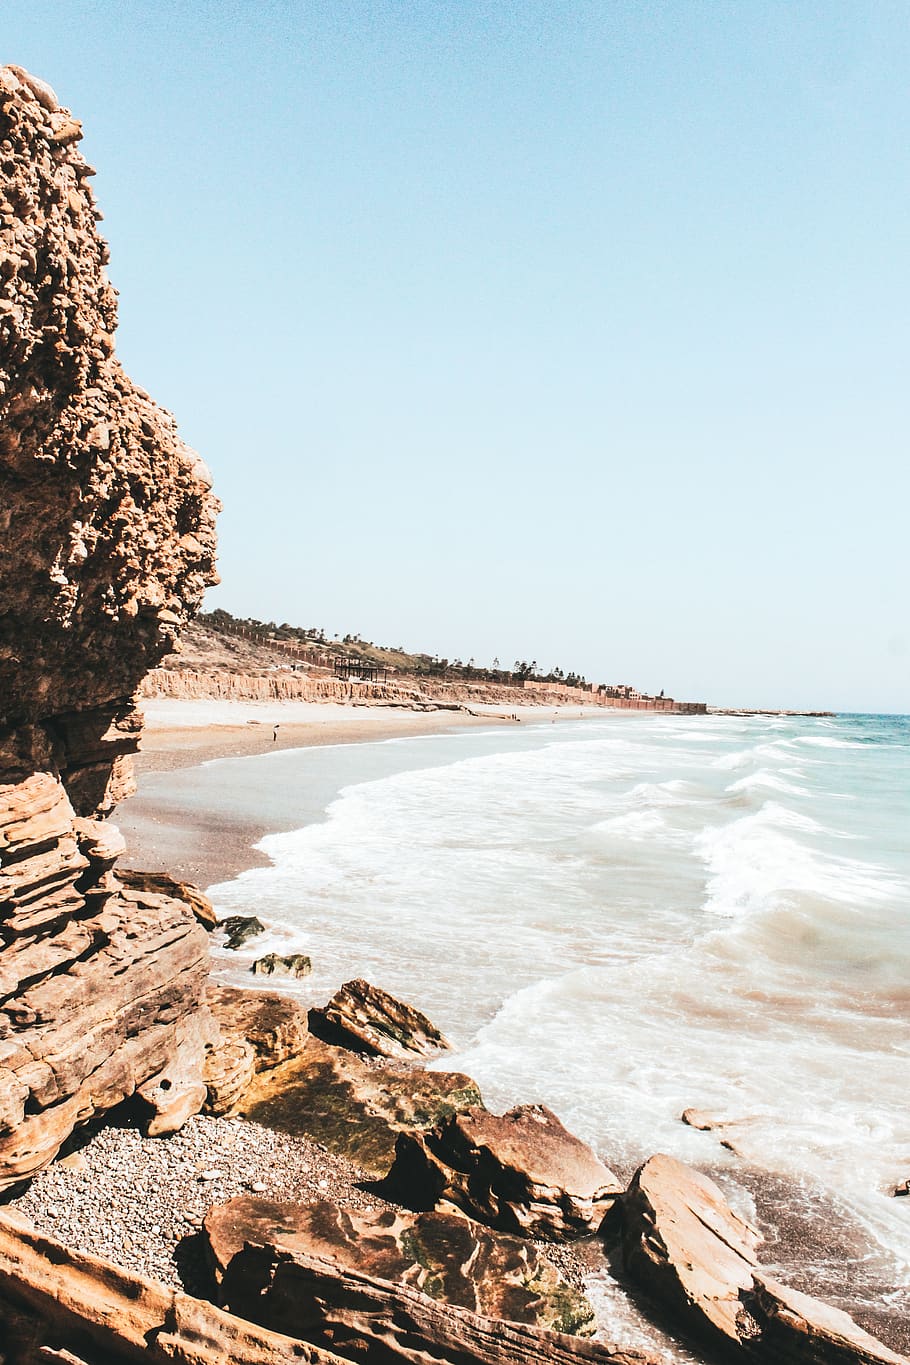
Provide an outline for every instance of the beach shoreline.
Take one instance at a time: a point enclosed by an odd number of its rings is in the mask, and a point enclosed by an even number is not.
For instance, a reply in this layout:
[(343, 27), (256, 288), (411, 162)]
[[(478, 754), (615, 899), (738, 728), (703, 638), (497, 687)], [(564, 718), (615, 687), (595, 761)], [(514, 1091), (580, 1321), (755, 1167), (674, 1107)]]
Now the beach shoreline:
[(120, 860), (124, 867), (146, 871), (168, 870), (171, 875), (204, 888), (234, 878), (250, 868), (267, 864), (269, 859), (254, 846), (266, 836), (295, 826), (275, 827), (274, 823), (194, 810), (191, 824), (176, 819), (157, 795), (144, 788), (143, 777), (198, 766), (218, 760), (259, 756), (312, 747), (376, 743), (394, 739), (453, 734), (472, 729), (485, 729), (603, 717), (603, 708), (524, 706), (509, 712), (495, 705), (484, 709), (419, 711), (393, 706), (295, 702), (270, 703), (157, 699), (143, 703), (145, 718), (141, 749), (135, 760), (139, 793), (117, 808), (114, 820), (126, 839), (127, 850)]

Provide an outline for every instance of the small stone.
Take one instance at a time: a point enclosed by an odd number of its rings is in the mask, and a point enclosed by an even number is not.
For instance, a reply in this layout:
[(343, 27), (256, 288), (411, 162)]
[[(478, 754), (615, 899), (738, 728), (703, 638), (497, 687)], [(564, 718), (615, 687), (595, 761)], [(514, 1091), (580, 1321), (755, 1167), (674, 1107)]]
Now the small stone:
[(205, 1182), (210, 1182), (220, 1178), (222, 1174), (218, 1169), (207, 1169), (200, 1173), (199, 1180)]
[(88, 1168), (88, 1163), (82, 1152), (77, 1151), (68, 1154), (64, 1157), (60, 1158), (57, 1164), (66, 1169), (75, 1172), (85, 1172)]
[(249, 1186), (250, 1190), (255, 1193), (262, 1193), (266, 1191), (267, 1187), (264, 1181), (254, 1181)]

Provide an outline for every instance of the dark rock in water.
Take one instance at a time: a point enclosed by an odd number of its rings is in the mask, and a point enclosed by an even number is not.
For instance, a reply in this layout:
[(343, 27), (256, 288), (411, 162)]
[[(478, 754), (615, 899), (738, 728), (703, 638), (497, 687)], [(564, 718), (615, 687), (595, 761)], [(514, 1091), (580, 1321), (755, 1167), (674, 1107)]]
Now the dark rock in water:
[(181, 900), (190, 907), (199, 923), (209, 930), (215, 929), (218, 925), (217, 917), (211, 902), (198, 887), (190, 883), (182, 882), (163, 872), (149, 872), (130, 869), (118, 869), (117, 878), (122, 884), (133, 889), (154, 892)]
[(303, 1135), (354, 1162), (371, 1175), (381, 1177), (387, 1173), (393, 1159), (396, 1137), (400, 1131), (430, 1126), (460, 1110), (483, 1104), (476, 1082), (462, 1073), (432, 1072), (375, 1062), (311, 1038), (302, 1057), (258, 1075), (241, 1107), (242, 1115), (279, 1130)]
[(522, 1285), (524, 1270), (533, 1266), (533, 1254), (526, 1261), (513, 1242), (503, 1251), (494, 1238), (459, 1218), (436, 1223), (420, 1217), (411, 1224), (391, 1211), (373, 1216), (340, 1210), (328, 1204), (290, 1211), (286, 1205), (258, 1205), (253, 1201), (239, 1200), (207, 1216), (207, 1229), (220, 1281), (220, 1297), (235, 1318), (245, 1318), (342, 1358), (367, 1365), (658, 1365), (653, 1356), (634, 1349), (624, 1349), (473, 1310), (472, 1303), (518, 1314), (575, 1315), (580, 1306), (578, 1295), (559, 1287), (553, 1295), (549, 1276)]
[(402, 1134), (396, 1143), (395, 1160), (385, 1186), (391, 1196), (419, 1209), (443, 1203), (453, 1205), (474, 1219), (509, 1232), (550, 1240), (563, 1240), (595, 1233), (623, 1190), (617, 1179), (586, 1144), (566, 1130), (556, 1115), (543, 1106), (521, 1106), (500, 1117), (481, 1109), (458, 1113), (428, 1131)]
[(894, 1197), (901, 1197), (910, 1196), (910, 1179), (907, 1179), (895, 1187), (892, 1193)]
[(275, 953), (270, 953), (255, 961), (250, 970), (254, 975), (281, 976), (299, 978), (310, 974), (312, 970), (311, 960), (308, 956), (301, 954), (282, 956)]
[(448, 1048), (449, 1044), (440, 1031), (421, 1012), (362, 979), (356, 979), (345, 984), (323, 1009), (312, 1009), (310, 1026), (313, 1032), (327, 1041), (375, 1056), (408, 1058), (430, 1056), (439, 1050)]
[(265, 932), (265, 927), (257, 917), (236, 915), (227, 917), (218, 922), (218, 927), (224, 931), (226, 936), (225, 949), (236, 950), (242, 947), (251, 939), (260, 935)]
[[(436, 1213), (411, 1214), (386, 1207), (365, 1211), (340, 1207), (328, 1201), (305, 1205), (239, 1197), (209, 1211), (203, 1227), (209, 1256), (219, 1286), (229, 1277), (231, 1291), (223, 1295), (226, 1306), (247, 1316), (248, 1288), (239, 1275), (230, 1281), (230, 1265), (247, 1244), (269, 1248), (275, 1258), (300, 1253), (395, 1284), (407, 1284), (434, 1299), (489, 1317), (530, 1324), (578, 1335), (592, 1335), (595, 1325), (593, 1310), (583, 1295), (561, 1280), (555, 1269), (526, 1241), (493, 1233), (460, 1216)], [(313, 1308), (301, 1308), (305, 1326)]]
[(673, 1314), (714, 1344), (740, 1347), (753, 1359), (780, 1365), (908, 1365), (907, 1361), (867, 1334), (845, 1313), (779, 1284), (762, 1271), (755, 1253), (762, 1235), (728, 1206), (719, 1188), (709, 1178), (666, 1155), (656, 1155), (639, 1168), (622, 1202), (622, 1246), (627, 1271)]
[(287, 996), (258, 990), (244, 990), (210, 983), (207, 997), (209, 1006), (225, 1037), (247, 1040), (254, 1050), (256, 1071), (266, 1070), (298, 1057), (307, 1045), (309, 1037), (306, 1009)]

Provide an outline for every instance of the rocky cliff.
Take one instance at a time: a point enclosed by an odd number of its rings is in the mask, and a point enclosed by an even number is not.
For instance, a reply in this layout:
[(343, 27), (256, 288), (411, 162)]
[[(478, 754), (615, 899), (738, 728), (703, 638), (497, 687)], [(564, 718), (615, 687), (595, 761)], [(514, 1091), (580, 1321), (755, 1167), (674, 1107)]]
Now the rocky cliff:
[(201, 1062), (212, 1025), (201, 1003), (207, 964), (207, 939), (188, 906), (173, 895), (121, 886), (113, 869), (123, 841), (104, 818), (131, 786), (129, 755), (138, 747), (141, 722), (132, 700), (141, 678), (168, 652), (214, 576), (216, 504), (205, 465), (180, 439), (172, 419), (129, 379), (115, 358), (116, 296), (103, 268), (108, 258), (89, 181), (93, 172), (79, 152), (80, 126), (44, 83), (16, 67), (0, 68), (0, 817), (0, 1189), (50, 1161), (75, 1124), (139, 1090), (162, 1131), (202, 1103)]

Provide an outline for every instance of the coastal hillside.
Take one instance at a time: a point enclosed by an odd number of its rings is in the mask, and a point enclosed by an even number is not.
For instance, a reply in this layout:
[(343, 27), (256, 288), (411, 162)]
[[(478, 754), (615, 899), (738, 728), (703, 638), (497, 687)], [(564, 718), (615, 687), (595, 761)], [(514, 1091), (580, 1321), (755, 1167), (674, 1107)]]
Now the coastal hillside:
[(592, 683), (579, 673), (556, 668), (544, 674), (535, 661), (516, 660), (511, 667), (480, 667), (477, 663), (381, 646), (352, 635), (328, 637), (323, 632), (235, 618), (223, 610), (201, 615), (185, 628), (177, 649), (167, 655), (143, 683), (142, 696), (199, 699), (348, 701), (381, 702), (418, 707), (467, 706), (471, 704), (528, 705), (594, 705), (675, 712), (705, 712), (704, 703), (682, 703), (666, 697), (650, 697), (629, 684)]

